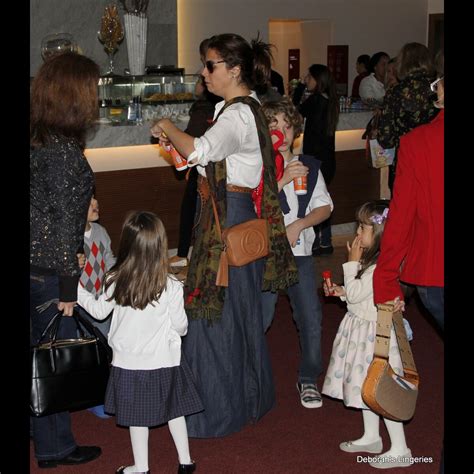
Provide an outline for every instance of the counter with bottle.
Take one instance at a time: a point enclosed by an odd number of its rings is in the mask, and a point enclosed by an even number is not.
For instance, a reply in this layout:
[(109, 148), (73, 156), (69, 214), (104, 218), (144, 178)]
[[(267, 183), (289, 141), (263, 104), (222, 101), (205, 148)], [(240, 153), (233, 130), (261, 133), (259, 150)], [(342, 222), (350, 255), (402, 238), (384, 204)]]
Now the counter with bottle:
[[(97, 194), (101, 207), (101, 221), (111, 235), (114, 249), (119, 239), (121, 227), (126, 211), (133, 209), (145, 209), (154, 211), (162, 218), (168, 233), (170, 248), (176, 248), (178, 239), (180, 206), (186, 182), (185, 177), (186, 171), (177, 172), (174, 168), (170, 154), (163, 150), (150, 135), (152, 120), (145, 118), (139, 126), (128, 122), (120, 124), (99, 124), (95, 136), (88, 139), (85, 154), (95, 173)], [(367, 200), (385, 197), (381, 191), (384, 187), (381, 171), (369, 167), (365, 155), (365, 141), (361, 137), (372, 114), (371, 112), (342, 112), (340, 116), (336, 134), (336, 175), (328, 187), (334, 202), (335, 207), (332, 218), (333, 225), (353, 222), (356, 207)], [(188, 124), (184, 114), (174, 115), (173, 119), (178, 127), (184, 130)], [(301, 137), (295, 142), (295, 154), (301, 151)]]
[[(186, 128), (189, 118), (189, 109), (192, 104), (183, 103), (179, 104), (169, 104), (153, 106), (142, 106), (141, 121), (124, 119), (115, 122), (111, 120), (100, 120), (95, 131), (91, 133), (87, 141), (87, 148), (91, 149), (141, 145), (150, 145), (150, 134), (149, 130), (154, 120), (163, 117), (169, 117), (182, 131)], [(364, 148), (364, 143), (359, 140), (373, 114), (370, 110), (360, 112), (344, 112), (339, 115), (336, 137), (336, 151)], [(355, 132), (350, 139), (348, 134), (340, 133), (349, 131)]]

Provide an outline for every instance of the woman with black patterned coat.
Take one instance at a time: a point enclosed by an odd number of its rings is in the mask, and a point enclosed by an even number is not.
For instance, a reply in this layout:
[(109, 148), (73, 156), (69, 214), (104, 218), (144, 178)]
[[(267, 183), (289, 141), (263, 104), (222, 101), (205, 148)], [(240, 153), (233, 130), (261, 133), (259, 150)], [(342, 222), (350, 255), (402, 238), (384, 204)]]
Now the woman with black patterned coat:
[[(436, 115), (438, 111), (433, 104), (433, 93), (430, 88), (430, 84), (435, 78), (434, 69), (430, 53), (426, 46), (419, 43), (407, 43), (401, 50), (397, 57), (397, 74), (400, 82), (386, 92), (380, 118), (378, 123), (377, 140), (383, 148), (398, 148), (400, 137), (416, 127), (430, 122)], [(396, 161), (396, 156), (394, 162), (389, 168), (389, 186), (392, 191), (395, 177)]]
[[(82, 247), (89, 204), (93, 193), (94, 179), (93, 172), (84, 155), (86, 134), (98, 118), (98, 106), (97, 85), (99, 77), (99, 67), (90, 58), (74, 53), (64, 53), (47, 60), (42, 66), (33, 81), (31, 89), (30, 128), (30, 298), (31, 342), (37, 344), (43, 331), (51, 319), (60, 311), (65, 316), (71, 316), (77, 300), (77, 286), (81, 272), (77, 257), (78, 250)], [(32, 418), (34, 449), (39, 468), (53, 468), (60, 464), (71, 465), (86, 463), (100, 456), (102, 450), (96, 446), (78, 446), (72, 432), (69, 411)], [(74, 338), (77, 330), (72, 318), (66, 317), (61, 322), (57, 335), (59, 339)]]

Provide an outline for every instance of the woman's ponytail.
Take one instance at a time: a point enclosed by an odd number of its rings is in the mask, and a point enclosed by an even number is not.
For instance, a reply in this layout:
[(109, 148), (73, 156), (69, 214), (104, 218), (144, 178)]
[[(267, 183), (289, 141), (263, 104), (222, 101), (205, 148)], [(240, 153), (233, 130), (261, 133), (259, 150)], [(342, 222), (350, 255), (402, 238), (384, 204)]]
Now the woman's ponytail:
[(258, 34), (257, 38), (252, 40), (250, 44), (253, 52), (254, 60), (254, 84), (256, 89), (261, 88), (265, 88), (270, 79), (271, 71), (271, 67), (273, 60), (272, 50), (274, 45), (263, 42)]

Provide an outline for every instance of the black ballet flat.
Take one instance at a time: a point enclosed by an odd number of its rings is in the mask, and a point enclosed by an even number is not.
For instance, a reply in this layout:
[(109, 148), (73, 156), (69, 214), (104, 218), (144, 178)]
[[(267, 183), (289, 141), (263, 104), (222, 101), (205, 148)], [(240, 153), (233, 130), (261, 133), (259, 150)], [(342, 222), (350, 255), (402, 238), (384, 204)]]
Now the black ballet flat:
[(191, 464), (179, 464), (178, 469), (178, 474), (188, 474), (193, 473), (196, 469), (196, 464), (193, 460)]

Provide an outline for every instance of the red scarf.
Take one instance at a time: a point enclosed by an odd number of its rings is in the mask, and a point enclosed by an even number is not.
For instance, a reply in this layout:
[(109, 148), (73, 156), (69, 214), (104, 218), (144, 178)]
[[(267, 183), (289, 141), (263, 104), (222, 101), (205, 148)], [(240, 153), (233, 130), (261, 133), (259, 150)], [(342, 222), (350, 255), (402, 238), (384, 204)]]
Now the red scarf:
[[(281, 131), (277, 130), (272, 130), (270, 134), (272, 139), (273, 148), (275, 152), (276, 178), (277, 182), (282, 178), (284, 171), (284, 158), (278, 150), (284, 141), (284, 137)], [(262, 168), (262, 173), (260, 181), (257, 187), (253, 190), (252, 194), (252, 198), (256, 208), (256, 212), (259, 219), (261, 216), (261, 205), (263, 190), (263, 166)]]

